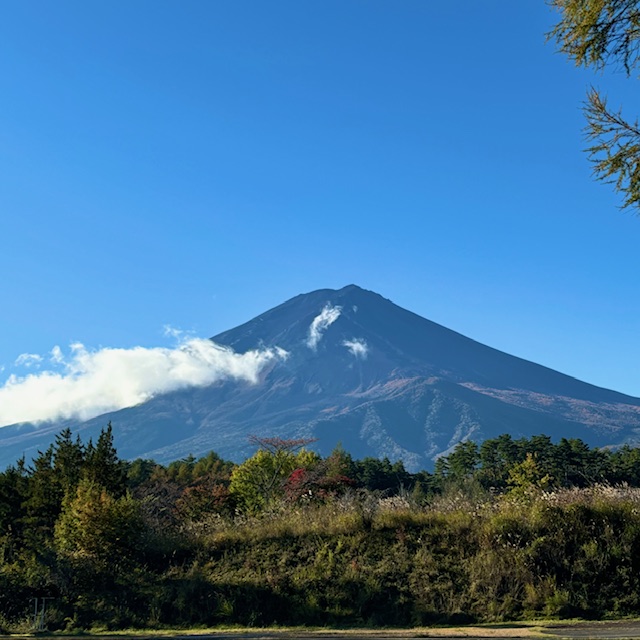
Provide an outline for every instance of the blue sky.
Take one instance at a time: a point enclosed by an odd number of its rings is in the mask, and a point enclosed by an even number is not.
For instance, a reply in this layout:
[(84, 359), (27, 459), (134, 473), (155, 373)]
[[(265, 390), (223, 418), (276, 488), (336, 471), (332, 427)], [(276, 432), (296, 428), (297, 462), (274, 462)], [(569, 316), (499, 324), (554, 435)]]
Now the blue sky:
[[(618, 209), (620, 200), (608, 186), (593, 182), (585, 155), (580, 106), (590, 83), (598, 85), (634, 116), (638, 84), (611, 69), (601, 76), (575, 67), (544, 40), (556, 17), (542, 0), (463, 2), (344, 0), (266, 2), (259, 0), (97, 2), (4, 0), (0, 25), (0, 336), (0, 383), (49, 371), (51, 349), (81, 342), (87, 350), (171, 347), (176, 341), (163, 330), (167, 324), (202, 339), (237, 325), (299, 293), (354, 283), (382, 294), (402, 306), (489, 345), (605, 387), (640, 396), (638, 321), (638, 243), (640, 219)], [(37, 371), (14, 364), (24, 353), (42, 355)]]

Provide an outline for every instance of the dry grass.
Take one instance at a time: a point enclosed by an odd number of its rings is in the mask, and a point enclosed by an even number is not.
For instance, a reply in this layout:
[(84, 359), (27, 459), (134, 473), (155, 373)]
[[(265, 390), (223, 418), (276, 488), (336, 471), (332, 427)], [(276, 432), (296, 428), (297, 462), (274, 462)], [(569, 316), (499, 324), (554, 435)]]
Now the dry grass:
[(234, 627), (222, 627), (203, 629), (167, 630), (125, 630), (110, 632), (93, 631), (79, 636), (62, 634), (15, 634), (0, 637), (14, 640), (40, 638), (64, 638), (70, 640), (86, 640), (86, 638), (178, 638), (195, 636), (213, 638), (236, 638), (245, 640), (307, 638), (329, 638), (333, 639), (346, 638), (421, 638), (425, 637), (468, 638), (530, 638), (540, 636), (545, 629), (537, 623), (519, 623), (512, 625), (486, 625), (458, 627), (427, 627), (383, 629), (338, 629), (289, 627), (262, 629)]

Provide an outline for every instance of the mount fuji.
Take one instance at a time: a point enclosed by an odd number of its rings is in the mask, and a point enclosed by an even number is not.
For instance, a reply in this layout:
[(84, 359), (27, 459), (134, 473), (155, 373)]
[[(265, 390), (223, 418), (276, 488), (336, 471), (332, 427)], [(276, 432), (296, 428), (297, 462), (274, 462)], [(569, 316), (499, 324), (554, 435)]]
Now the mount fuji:
[(124, 458), (147, 457), (164, 463), (192, 454), (199, 456), (213, 449), (223, 457), (238, 461), (252, 453), (248, 435), (317, 438), (314, 448), (326, 455), (338, 442), (356, 458), (372, 456), (403, 460), (408, 470), (432, 467), (434, 460), (468, 438), (479, 441), (505, 433), (518, 437), (545, 433), (553, 438), (578, 437), (594, 447), (636, 442), (640, 431), (640, 399), (585, 383), (545, 367), (493, 349), (399, 307), (377, 294), (352, 285), (336, 290), (326, 289), (299, 295), (240, 326), (212, 337), (213, 341), (238, 353), (265, 348), (277, 349), (282, 357), (272, 359), (261, 369), (256, 382), (222, 380), (208, 386), (192, 387), (155, 396), (139, 405), (101, 415), (86, 421), (66, 420), (53, 423), (13, 425), (0, 429), (0, 464), (10, 464), (23, 454), (28, 458), (50, 443), (57, 432), (68, 426), (86, 441), (111, 421), (119, 454)]

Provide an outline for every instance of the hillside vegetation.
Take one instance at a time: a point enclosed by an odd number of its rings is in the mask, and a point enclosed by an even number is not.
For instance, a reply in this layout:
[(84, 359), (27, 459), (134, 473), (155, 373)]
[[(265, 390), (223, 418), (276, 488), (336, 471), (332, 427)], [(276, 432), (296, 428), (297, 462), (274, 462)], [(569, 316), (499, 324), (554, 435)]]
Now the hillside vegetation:
[(614, 452), (589, 449), (581, 440), (562, 440), (555, 445), (546, 435), (517, 441), (506, 435), (481, 444), (462, 442), (450, 456), (439, 460), (434, 473), (407, 474), (402, 464), (373, 459), (355, 460), (339, 448), (325, 459), (306, 449), (306, 440), (256, 439), (257, 454), (237, 466), (212, 453), (201, 459), (190, 458), (162, 466), (146, 460), (120, 461), (107, 426), (96, 443), (83, 444), (67, 430), (29, 466), (22, 460), (0, 475), (0, 629), (25, 631), (33, 621), (33, 598), (48, 597), (46, 624), (51, 629), (69, 629), (219, 625), (411, 625), (511, 620), (534, 617), (582, 616), (591, 618), (637, 614), (640, 609), (640, 450), (627, 448)]

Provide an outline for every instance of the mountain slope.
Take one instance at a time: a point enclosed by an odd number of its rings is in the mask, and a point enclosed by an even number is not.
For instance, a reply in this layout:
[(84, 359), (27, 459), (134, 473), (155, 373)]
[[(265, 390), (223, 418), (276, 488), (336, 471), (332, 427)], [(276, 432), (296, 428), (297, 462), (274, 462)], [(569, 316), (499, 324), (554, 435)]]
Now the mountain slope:
[[(113, 424), (119, 451), (125, 457), (148, 456), (164, 462), (191, 454), (200, 455), (213, 449), (225, 457), (238, 460), (251, 453), (247, 440), (249, 434), (316, 437), (318, 450), (326, 454), (339, 442), (356, 457), (370, 455), (402, 458), (411, 470), (431, 466), (435, 457), (467, 438), (480, 440), (508, 432), (517, 437), (543, 433), (556, 437), (579, 437), (596, 447), (635, 440), (640, 428), (640, 399), (590, 385), (555, 371), (490, 348), (403, 309), (376, 294), (352, 285), (339, 290), (321, 290), (298, 296), (236, 328), (211, 338), (239, 352), (276, 346), (287, 351), (287, 359), (272, 361), (261, 373), (259, 383), (224, 382), (158, 396), (138, 406), (106, 414), (80, 424), (66, 421), (86, 437), (95, 436), (109, 419)], [(28, 455), (52, 437), (58, 425), (37, 429), (27, 424), (0, 429), (1, 461), (6, 464), (25, 451)]]

